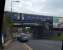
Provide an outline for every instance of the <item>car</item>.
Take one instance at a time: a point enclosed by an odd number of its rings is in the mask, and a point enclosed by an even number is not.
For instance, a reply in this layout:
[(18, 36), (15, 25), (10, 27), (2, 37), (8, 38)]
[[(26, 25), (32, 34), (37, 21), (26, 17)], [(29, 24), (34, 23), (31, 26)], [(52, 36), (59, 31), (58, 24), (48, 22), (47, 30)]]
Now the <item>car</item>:
[(25, 33), (20, 33), (22, 34), (18, 35), (17, 40), (21, 42), (25, 42), (29, 41), (30, 37), (29, 35)]

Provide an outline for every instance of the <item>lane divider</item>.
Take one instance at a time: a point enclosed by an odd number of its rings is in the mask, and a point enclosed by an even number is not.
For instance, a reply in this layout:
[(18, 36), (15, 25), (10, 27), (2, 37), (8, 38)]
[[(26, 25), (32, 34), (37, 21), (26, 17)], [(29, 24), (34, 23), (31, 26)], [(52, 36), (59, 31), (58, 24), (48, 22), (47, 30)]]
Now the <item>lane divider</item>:
[(23, 47), (27, 50), (34, 50), (32, 48), (25, 43), (23, 43)]

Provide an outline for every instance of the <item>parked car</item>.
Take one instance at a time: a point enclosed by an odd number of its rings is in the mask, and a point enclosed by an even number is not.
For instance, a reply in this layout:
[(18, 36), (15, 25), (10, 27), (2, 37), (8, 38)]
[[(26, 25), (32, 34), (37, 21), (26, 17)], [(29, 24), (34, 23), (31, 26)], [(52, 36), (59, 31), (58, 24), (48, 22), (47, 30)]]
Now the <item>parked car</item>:
[(30, 38), (30, 36), (29, 35), (25, 33), (21, 33), (21, 34), (17, 36), (17, 40), (21, 42), (27, 42)]

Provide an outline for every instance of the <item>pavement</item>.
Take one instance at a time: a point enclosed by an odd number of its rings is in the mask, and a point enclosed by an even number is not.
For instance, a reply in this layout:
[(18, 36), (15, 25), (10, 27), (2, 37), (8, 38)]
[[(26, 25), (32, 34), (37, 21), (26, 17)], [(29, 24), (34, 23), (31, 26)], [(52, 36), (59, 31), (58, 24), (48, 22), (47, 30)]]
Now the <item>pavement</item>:
[(26, 43), (22, 43), (17, 41), (15, 41), (11, 44), (8, 46), (11, 46), (5, 49), (6, 50), (61, 50), (62, 45), (62, 41), (58, 41), (48, 40), (31, 40)]
[(3, 50), (32, 50), (26, 43), (22, 43), (17, 41), (12, 42), (9, 46), (8, 44), (8, 47)]
[(9, 46), (8, 45), (14, 40), (10, 40), (8, 41), (4, 44), (4, 46), (5, 48)]

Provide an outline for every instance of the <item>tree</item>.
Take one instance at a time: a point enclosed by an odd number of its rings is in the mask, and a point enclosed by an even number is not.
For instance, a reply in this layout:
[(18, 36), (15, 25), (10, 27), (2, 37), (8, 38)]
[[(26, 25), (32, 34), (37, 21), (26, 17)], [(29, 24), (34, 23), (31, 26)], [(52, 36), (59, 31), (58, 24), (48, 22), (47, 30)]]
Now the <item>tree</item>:
[[(11, 32), (13, 25), (11, 18), (8, 16), (4, 16), (3, 21), (3, 25), (2, 32), (4, 33), (5, 41), (5, 42), (9, 40), (11, 37), (12, 39), (12, 33)], [(11, 33), (11, 34), (10, 35), (10, 33)]]
[(5, 18), (5, 22), (8, 27), (12, 27), (13, 25), (11, 18), (11, 17), (6, 16)]

